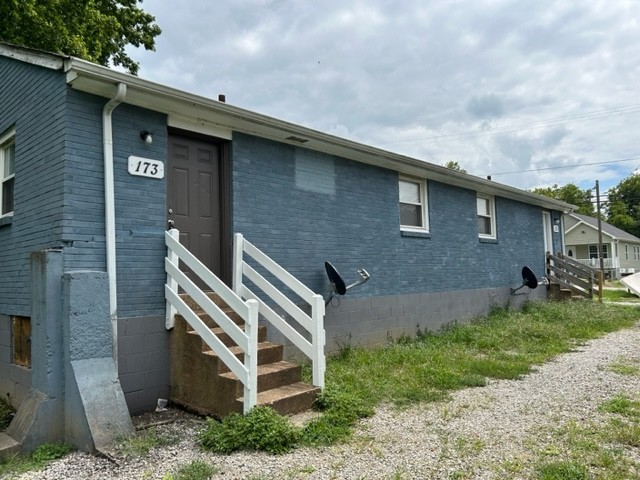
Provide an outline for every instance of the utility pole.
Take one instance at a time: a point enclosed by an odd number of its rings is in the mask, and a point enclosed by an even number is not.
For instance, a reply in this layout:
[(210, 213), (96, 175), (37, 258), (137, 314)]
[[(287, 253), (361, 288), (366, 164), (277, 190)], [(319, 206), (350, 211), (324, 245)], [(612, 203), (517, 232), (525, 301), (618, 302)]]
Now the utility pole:
[(604, 274), (604, 265), (603, 252), (602, 233), (601, 210), (600, 199), (599, 182), (597, 179), (595, 184), (596, 194), (597, 215), (598, 233), (598, 253), (600, 269), (599, 272), (599, 287), (598, 292), (599, 302), (602, 303), (603, 290)]

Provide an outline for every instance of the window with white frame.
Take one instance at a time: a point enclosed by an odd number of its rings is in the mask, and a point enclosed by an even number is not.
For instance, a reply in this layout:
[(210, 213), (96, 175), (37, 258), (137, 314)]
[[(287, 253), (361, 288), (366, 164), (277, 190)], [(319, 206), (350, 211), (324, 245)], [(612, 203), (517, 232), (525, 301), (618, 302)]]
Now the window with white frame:
[(625, 248), (625, 260), (629, 260), (629, 248), (628, 248), (629, 246), (625, 244), (624, 246)]
[(634, 260), (640, 260), (640, 246), (634, 246)]
[(495, 202), (494, 196), (477, 193), (477, 218), (479, 237), (482, 238), (496, 238)]
[[(598, 253), (598, 245), (589, 245), (589, 258), (592, 259), (597, 259), (599, 258)], [(609, 258), (608, 255), (608, 245), (604, 244), (602, 246), (602, 251), (603, 253), (602, 258)]]
[(399, 177), (400, 226), (402, 230), (428, 232), (428, 211), (427, 200), (426, 181), (424, 180), (407, 177)]
[(14, 203), (14, 187), (15, 165), (15, 131), (12, 130), (0, 136), (0, 217), (9, 215), (13, 213)]

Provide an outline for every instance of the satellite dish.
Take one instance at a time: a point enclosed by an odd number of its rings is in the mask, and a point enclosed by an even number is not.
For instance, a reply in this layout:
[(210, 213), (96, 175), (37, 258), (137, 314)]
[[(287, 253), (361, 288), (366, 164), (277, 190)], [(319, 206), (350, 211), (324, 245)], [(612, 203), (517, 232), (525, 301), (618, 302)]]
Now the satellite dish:
[(346, 285), (344, 281), (340, 275), (337, 270), (330, 262), (326, 261), (325, 264), (325, 268), (330, 281), (332, 285), (333, 292), (343, 296), (346, 292)]
[(336, 295), (343, 295), (351, 288), (361, 285), (369, 280), (370, 276), (368, 272), (364, 269), (358, 269), (357, 272), (360, 278), (350, 285), (346, 285), (345, 282), (337, 270), (328, 260), (325, 264), (325, 268), (329, 279), (331, 283), (331, 290), (329, 298), (325, 301), (327, 306)]
[(521, 286), (515, 289), (511, 289), (511, 294), (513, 294), (525, 286), (529, 287), (531, 289), (535, 289), (538, 285), (538, 281), (536, 276), (532, 270), (529, 267), (525, 266), (522, 269), (522, 274), (523, 282)]
[(522, 270), (523, 284), (531, 289), (535, 289), (538, 285), (538, 281), (533, 271), (526, 266), (524, 266)]

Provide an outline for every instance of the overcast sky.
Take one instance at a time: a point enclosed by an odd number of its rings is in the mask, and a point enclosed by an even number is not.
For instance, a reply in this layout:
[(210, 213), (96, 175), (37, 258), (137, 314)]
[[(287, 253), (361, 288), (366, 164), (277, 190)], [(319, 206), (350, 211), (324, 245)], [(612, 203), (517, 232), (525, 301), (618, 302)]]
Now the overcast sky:
[(640, 166), (640, 5), (636, 0), (528, 1), (476, 0), (471, 1), (347, 0), (145, 0), (141, 7), (155, 16), (164, 33), (157, 39), (156, 52), (132, 51), (133, 57), (141, 63), (140, 77), (213, 98), (224, 92), (228, 103), (336, 135), (439, 164), (454, 160), (474, 176), (492, 175), (493, 180), (526, 189), (571, 182), (590, 189), (598, 178), (603, 189), (616, 184)]

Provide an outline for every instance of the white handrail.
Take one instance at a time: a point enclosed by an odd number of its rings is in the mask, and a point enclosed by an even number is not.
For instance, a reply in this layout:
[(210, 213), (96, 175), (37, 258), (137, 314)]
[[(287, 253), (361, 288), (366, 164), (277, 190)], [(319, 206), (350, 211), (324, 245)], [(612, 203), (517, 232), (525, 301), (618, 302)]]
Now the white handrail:
[[(244, 389), (243, 412), (247, 413), (257, 402), (257, 354), (258, 332), (258, 301), (251, 299), (244, 301), (231, 290), (179, 242), (179, 230), (173, 229), (165, 232), (165, 241), (168, 251), (165, 261), (165, 270), (167, 274), (167, 282), (165, 286), (165, 297), (167, 302), (166, 325), (167, 329), (173, 328), (175, 313), (180, 313), (189, 324), (237, 377), (243, 383)], [(232, 351), (219, 339), (199, 316), (179, 295), (179, 288), (183, 289), (198, 305), (208, 315), (223, 329), (244, 352), (244, 362), (240, 361)], [(190, 279), (179, 268), (180, 260), (245, 321), (244, 331), (234, 322)]]
[[(236, 233), (234, 237), (233, 282), (233, 290), (240, 298), (257, 301), (259, 313), (290, 340), (304, 354), (312, 360), (313, 384), (324, 389), (324, 376), (326, 367), (324, 322), (325, 307), (324, 300), (321, 295), (316, 294), (264, 253), (244, 238), (242, 234)], [(252, 267), (243, 260), (245, 254), (254, 260), (280, 281), (306, 303), (310, 306), (311, 315), (306, 314), (298, 305), (280, 291)], [(244, 276), (309, 333), (310, 341), (289, 324), (283, 316), (278, 314), (264, 301), (247, 287), (243, 281)]]

